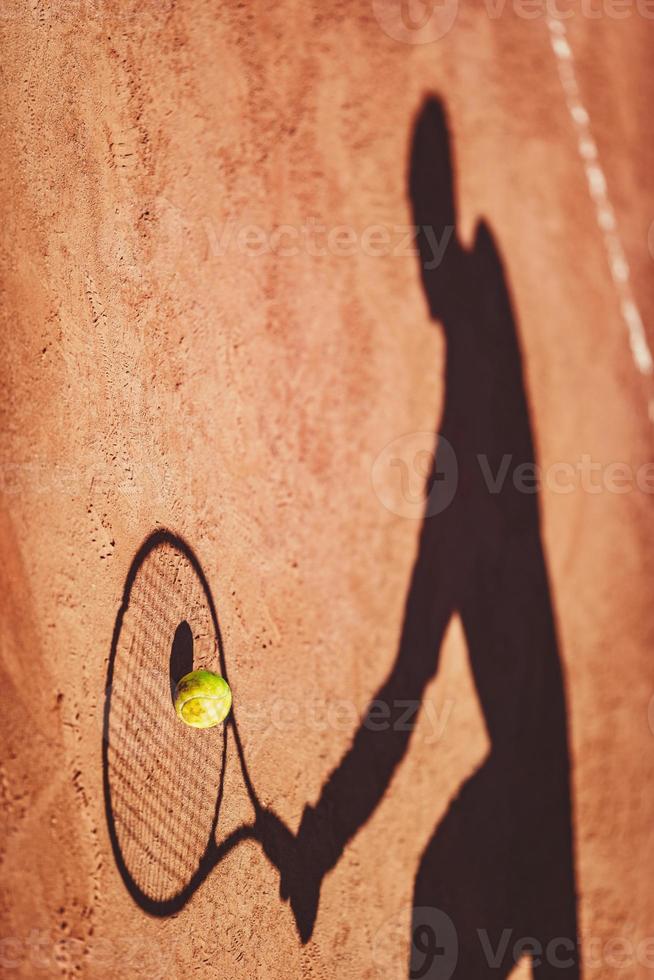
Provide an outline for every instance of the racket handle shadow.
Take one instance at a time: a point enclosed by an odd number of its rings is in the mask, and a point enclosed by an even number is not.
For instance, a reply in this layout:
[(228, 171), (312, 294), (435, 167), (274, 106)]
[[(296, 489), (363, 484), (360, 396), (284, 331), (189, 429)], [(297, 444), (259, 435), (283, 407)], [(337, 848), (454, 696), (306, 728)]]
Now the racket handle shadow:
[(255, 813), (254, 823), (240, 828), (220, 846), (235, 845), (242, 839), (255, 839), (259, 842), (266, 857), (280, 875), (280, 897), (285, 901), (289, 901), (299, 935), (303, 945), (311, 938), (316, 917), (322, 880), (327, 869), (315, 856), (325, 848), (314, 819), (314, 810), (305, 806), (298, 834), (294, 834), (279, 816), (260, 802), (248, 769), (236, 717), (232, 712), (228, 724), (233, 736), (246, 789)]

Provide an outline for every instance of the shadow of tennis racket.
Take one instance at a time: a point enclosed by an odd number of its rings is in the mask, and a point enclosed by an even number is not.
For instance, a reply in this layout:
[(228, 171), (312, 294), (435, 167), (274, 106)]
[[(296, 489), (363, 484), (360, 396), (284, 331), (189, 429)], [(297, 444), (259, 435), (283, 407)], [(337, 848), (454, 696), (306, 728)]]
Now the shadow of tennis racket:
[[(150, 535), (140, 547), (129, 568), (113, 632), (107, 674), (103, 718), (102, 760), (106, 819), (117, 868), (130, 895), (142, 909), (153, 916), (167, 916), (180, 910), (212, 871), (231, 850), (244, 840), (256, 840), (272, 865), (280, 871), (280, 889), (284, 898), (294, 895), (293, 911), (300, 935), (305, 935), (301, 900), (305, 871), (298, 863), (297, 839), (275, 812), (261, 805), (248, 771), (235, 709), (223, 727), (201, 731), (180, 724), (172, 707), (172, 692), (177, 679), (190, 670), (202, 666), (213, 669), (229, 680), (220, 629), (212, 594), (197, 556), (181, 537), (163, 528)], [(230, 737), (233, 742), (254, 817), (220, 840), (219, 823)]]
[[(228, 732), (227, 725), (201, 732), (180, 724), (171, 706), (171, 688), (183, 673), (201, 665), (227, 676), (223, 645), (215, 607), (205, 575), (194, 552), (182, 538), (164, 529), (147, 537), (130, 566), (112, 636), (104, 706), (102, 754), (106, 818), (117, 867), (131, 896), (148, 913), (162, 917), (180, 909), (219, 861), (240, 841), (256, 836), (254, 825), (243, 825), (222, 841), (216, 839), (224, 785)], [(257, 800), (248, 776), (246, 782), (251, 799)]]

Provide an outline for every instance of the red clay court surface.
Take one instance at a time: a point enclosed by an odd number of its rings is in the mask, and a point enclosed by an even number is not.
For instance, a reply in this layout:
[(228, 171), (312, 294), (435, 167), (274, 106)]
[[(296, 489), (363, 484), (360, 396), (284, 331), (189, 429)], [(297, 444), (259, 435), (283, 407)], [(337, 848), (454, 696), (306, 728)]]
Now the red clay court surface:
[[(2, 566), (2, 972), (8, 976), (401, 978), (408, 976), (412, 929), (415, 971), (443, 979), (533, 975), (519, 942), (582, 939), (582, 967), (545, 956), (534, 977), (648, 978), (654, 968), (653, 830), (654, 720), (652, 507), (654, 182), (654, 10), (572, 7), (569, 19), (519, 5), (306, 2), (265, 5), (208, 0), (8, 2), (0, 16), (3, 45), (3, 205)], [(172, 673), (189, 661), (228, 673), (235, 713), (225, 730), (193, 733), (178, 726), (170, 697)], [(538, 465), (540, 492), (527, 490), (521, 464)], [(507, 477), (495, 494), (487, 486), (508, 453)]]

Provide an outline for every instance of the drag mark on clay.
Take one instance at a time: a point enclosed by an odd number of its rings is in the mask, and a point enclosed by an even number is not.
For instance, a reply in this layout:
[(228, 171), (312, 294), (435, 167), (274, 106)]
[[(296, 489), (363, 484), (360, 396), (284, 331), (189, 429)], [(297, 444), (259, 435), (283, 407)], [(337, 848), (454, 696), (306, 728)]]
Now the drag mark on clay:
[[(621, 313), (627, 329), (633, 360), (639, 372), (644, 375), (651, 375), (654, 368), (654, 362), (645, 332), (641, 316), (631, 288), (629, 266), (619, 234), (614, 210), (609, 197), (607, 182), (599, 158), (599, 151), (592, 132), (589, 114), (581, 100), (573, 53), (568, 39), (565, 24), (559, 19), (548, 16), (547, 21), (551, 45), (557, 60), (558, 74), (564, 91), (567, 107), (578, 136), (578, 147), (585, 171), (591, 197), (595, 205), (597, 222), (602, 235), (611, 275), (619, 297)], [(650, 416), (654, 422), (654, 401), (650, 401)]]

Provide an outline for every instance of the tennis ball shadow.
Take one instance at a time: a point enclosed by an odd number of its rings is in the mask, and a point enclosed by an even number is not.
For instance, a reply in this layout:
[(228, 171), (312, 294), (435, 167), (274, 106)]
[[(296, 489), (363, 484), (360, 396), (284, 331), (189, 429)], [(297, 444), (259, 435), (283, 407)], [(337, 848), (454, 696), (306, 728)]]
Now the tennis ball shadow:
[(193, 670), (193, 635), (188, 621), (182, 620), (177, 627), (172, 642), (169, 667), (171, 699), (174, 706), (176, 686), (179, 680)]

